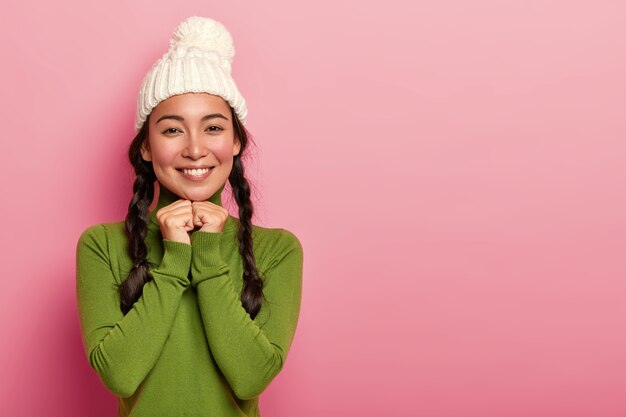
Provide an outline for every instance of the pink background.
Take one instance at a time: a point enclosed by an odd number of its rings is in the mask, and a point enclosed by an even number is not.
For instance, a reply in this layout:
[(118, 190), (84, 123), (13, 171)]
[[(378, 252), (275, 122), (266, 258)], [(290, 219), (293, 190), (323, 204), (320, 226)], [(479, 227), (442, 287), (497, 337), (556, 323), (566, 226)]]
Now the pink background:
[(176, 25), (190, 15), (206, 15), (225, 23), (235, 40), (234, 76), (249, 106), (248, 126), (256, 143), (247, 171), (255, 189), (256, 225), (287, 228), (299, 236), (305, 249), (304, 289), (300, 323), (285, 368), (260, 398), (263, 417), (356, 416), (502, 417), (519, 416), (626, 416), (626, 235), (625, 142), (626, 6), (621, 1), (396, 1), (234, 2), (180, 1), (37, 2), (10, 0), (3, 2), (1, 104), (2, 129), (2, 266), (0, 314), (3, 341), (0, 348), (0, 414), (10, 416), (115, 416), (117, 403), (89, 366), (81, 344), (75, 297), (75, 245), (82, 230), (95, 223), (123, 220), (131, 195), (132, 173), (125, 154), (133, 135), (134, 106), (140, 81), (155, 60), (161, 56)]

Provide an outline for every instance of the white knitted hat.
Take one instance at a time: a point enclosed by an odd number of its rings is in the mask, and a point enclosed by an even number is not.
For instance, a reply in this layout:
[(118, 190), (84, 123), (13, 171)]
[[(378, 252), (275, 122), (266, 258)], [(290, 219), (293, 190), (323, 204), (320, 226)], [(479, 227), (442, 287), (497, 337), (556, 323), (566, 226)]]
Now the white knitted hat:
[(246, 104), (231, 75), (231, 66), (235, 52), (232, 37), (224, 25), (213, 19), (196, 16), (192, 16), (180, 23), (170, 39), (169, 49), (152, 67), (142, 82), (137, 101), (135, 129), (138, 132), (153, 109), (160, 102), (171, 96), (189, 92), (204, 92), (220, 96), (232, 106), (242, 124), (245, 124), (247, 113)]

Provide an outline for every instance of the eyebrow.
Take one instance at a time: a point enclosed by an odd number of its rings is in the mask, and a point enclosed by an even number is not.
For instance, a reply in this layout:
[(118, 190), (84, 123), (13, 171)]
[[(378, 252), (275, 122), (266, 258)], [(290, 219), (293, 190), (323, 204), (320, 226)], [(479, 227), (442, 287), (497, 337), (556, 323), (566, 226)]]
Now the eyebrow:
[[(172, 119), (177, 120), (183, 122), (184, 120), (183, 116), (177, 115), (167, 115), (167, 114), (162, 116), (157, 120), (155, 124), (157, 124), (161, 121), (167, 119)], [(212, 113), (214, 114), (209, 114), (202, 117), (201, 120), (202, 122), (213, 118), (220, 118), (224, 119), (228, 121), (229, 119), (222, 114), (220, 113)]]

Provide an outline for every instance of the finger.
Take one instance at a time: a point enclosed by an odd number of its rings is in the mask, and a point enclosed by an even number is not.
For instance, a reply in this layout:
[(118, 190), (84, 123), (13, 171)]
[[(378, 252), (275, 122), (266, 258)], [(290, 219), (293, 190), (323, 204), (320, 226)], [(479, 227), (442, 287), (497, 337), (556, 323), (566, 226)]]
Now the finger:
[(203, 201), (192, 201), (192, 206), (205, 206), (211, 208), (218, 208), (222, 207), (210, 201), (206, 200), (201, 200)]
[(166, 213), (160, 215), (159, 222), (162, 224), (167, 224), (174, 225), (178, 227), (186, 227), (186, 225), (192, 222), (193, 215), (191, 207), (176, 207), (178, 208), (171, 209)]
[(193, 221), (194, 225), (198, 226), (202, 226), (206, 221), (207, 214), (205, 213), (211, 213), (205, 209), (196, 207), (193, 211)]
[(196, 211), (215, 212), (224, 214), (222, 215), (228, 217), (229, 213), (228, 210), (221, 206), (215, 204), (208, 201), (201, 201), (199, 202), (192, 202), (192, 210)]
[(191, 201), (183, 199), (180, 199), (175, 202), (158, 210), (156, 214), (158, 218), (163, 215), (168, 215), (168, 213), (173, 212), (181, 208), (185, 209), (183, 208), (191, 209)]
[(218, 218), (218, 210), (214, 207), (220, 207), (218, 206), (212, 206), (208, 204), (201, 204), (205, 202), (197, 202), (197, 204), (193, 204), (192, 207), (194, 222), (194, 224), (201, 226), (207, 222), (215, 221), (214, 219)]
[(185, 224), (185, 228), (188, 232), (193, 230), (195, 228), (193, 223), (192, 221), (192, 217), (189, 217), (189, 218)]
[(191, 209), (191, 203), (189, 200), (185, 200), (181, 199), (169, 205), (162, 207), (159, 211), (165, 214), (173, 210), (179, 209), (180, 208), (184, 208)]
[(217, 225), (225, 223), (225, 218), (221, 212), (215, 211), (203, 211), (205, 212), (199, 211), (194, 217), (196, 224), (200, 226), (207, 224), (212, 225)]

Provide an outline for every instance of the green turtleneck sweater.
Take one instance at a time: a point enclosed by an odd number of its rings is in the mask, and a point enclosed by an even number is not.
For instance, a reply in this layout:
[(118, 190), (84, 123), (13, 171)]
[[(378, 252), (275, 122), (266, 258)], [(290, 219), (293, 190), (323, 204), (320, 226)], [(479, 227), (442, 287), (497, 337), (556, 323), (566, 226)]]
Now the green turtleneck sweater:
[[(258, 397), (282, 369), (295, 333), (301, 302), (303, 250), (298, 238), (287, 229), (253, 226), (253, 247), (257, 268), (264, 282), (264, 299), (259, 313), (253, 321), (240, 302), (244, 268), (238, 247), (237, 230), (240, 220), (229, 215), (222, 232), (195, 231), (190, 236), (191, 244), (163, 239), (156, 217), (157, 210), (181, 198), (161, 185), (156, 208), (151, 211), (146, 240), (152, 279), (144, 285), (142, 295), (125, 316), (120, 309), (119, 286), (127, 277), (132, 265), (128, 250), (128, 240), (123, 221), (93, 225), (80, 234), (76, 251), (76, 292), (81, 334), (88, 361), (106, 387), (118, 397), (119, 409), (118, 416), (196, 416), (201, 417), (259, 416)], [(207, 200), (221, 205), (222, 188)]]

